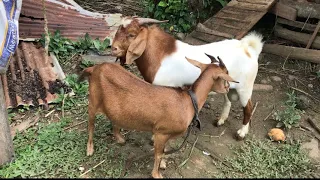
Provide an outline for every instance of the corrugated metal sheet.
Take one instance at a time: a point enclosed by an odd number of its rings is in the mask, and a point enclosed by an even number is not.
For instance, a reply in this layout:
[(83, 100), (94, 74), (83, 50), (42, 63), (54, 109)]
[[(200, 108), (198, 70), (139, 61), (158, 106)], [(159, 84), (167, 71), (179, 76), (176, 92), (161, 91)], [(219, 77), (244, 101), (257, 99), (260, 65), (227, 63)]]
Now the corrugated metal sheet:
[[(85, 10), (80, 6), (72, 0), (46, 0), (45, 3), (46, 9), (46, 13), (48, 24), (48, 30), (53, 34), (58, 28), (61, 32), (62, 36), (66, 37), (73, 40), (77, 40), (79, 37), (83, 37), (87, 32), (93, 39), (98, 37), (101, 39), (110, 38), (112, 42), (112, 39), (117, 29), (121, 20), (121, 14), (103, 14), (89, 11)], [(23, 0), (21, 12), (19, 20), (19, 31), (20, 39), (25, 40), (36, 38), (41, 38), (41, 36), (44, 32), (44, 21), (42, 1), (40, 0)]]
[(43, 47), (38, 47), (32, 42), (20, 42), (20, 43), (13, 57), (11, 58), (9, 67), (6, 74), (1, 76), (0, 83), (3, 83), (5, 99), (7, 108), (12, 108), (16, 107), (20, 105), (44, 105), (49, 103), (53, 101), (58, 96), (51, 91), (55, 86), (59, 85), (61, 81), (57, 78), (62, 76), (57, 71), (58, 68), (54, 66), (53, 58), (48, 57), (48, 63), (45, 63), (46, 54)]

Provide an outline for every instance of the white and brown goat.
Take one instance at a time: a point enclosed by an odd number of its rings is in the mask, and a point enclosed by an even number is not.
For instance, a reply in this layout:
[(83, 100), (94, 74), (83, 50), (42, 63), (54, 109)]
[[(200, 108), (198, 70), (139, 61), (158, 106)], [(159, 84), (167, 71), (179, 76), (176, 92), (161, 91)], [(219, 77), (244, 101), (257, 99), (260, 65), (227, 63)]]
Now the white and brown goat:
[(238, 84), (234, 83), (230, 83), (231, 92), (224, 94), (224, 103), (222, 112), (220, 117), (216, 124), (218, 126), (222, 125), (228, 117), (231, 105), (230, 100), (235, 101), (239, 99), (243, 108), (244, 115), (242, 127), (237, 132), (238, 139), (243, 139), (249, 130), (249, 122), (251, 118), (252, 108), (253, 110), (251, 99), (254, 82), (258, 71), (258, 58), (263, 46), (262, 36), (253, 32), (247, 35), (240, 40), (233, 39), (220, 41), (202, 45), (191, 45), (178, 40), (171, 36), (155, 25), (149, 26), (145, 24), (166, 22), (146, 18), (126, 17), (116, 33), (112, 45), (112, 52), (114, 56), (120, 57), (122, 63), (131, 64), (134, 60), (143, 78), (148, 82), (157, 85), (177, 87), (181, 87), (193, 84), (199, 76), (201, 72), (199, 69), (189, 63), (184, 57), (188, 57), (205, 64), (210, 63), (210, 59), (204, 53), (214, 56), (215, 58), (219, 57), (223, 59), (231, 77), (239, 82)]
[[(162, 176), (159, 172), (159, 168), (165, 145), (168, 140), (184, 134), (193, 118), (195, 111), (192, 101), (187, 91), (180, 88), (168, 87), (153, 85), (142, 80), (119, 65), (114, 63), (106, 63), (85, 69), (82, 75), (82, 78), (89, 76), (89, 99), (88, 112), (89, 116), (88, 131), (89, 136), (87, 147), (87, 156), (92, 155), (94, 151), (93, 138), (95, 117), (96, 113), (102, 113), (106, 115), (112, 123), (114, 135), (118, 143), (124, 143), (125, 139), (120, 133), (120, 128), (131, 130), (146, 131), (152, 132), (154, 137), (154, 166), (152, 172), (153, 178), (161, 178)], [(189, 58), (189, 62), (194, 64), (198, 69), (204, 71), (201, 75), (195, 82), (191, 88), (196, 97), (198, 106), (198, 112), (202, 108), (210, 91), (221, 93), (227, 93), (229, 90), (229, 83), (234, 81), (227, 73), (229, 72), (220, 60), (219, 65), (213, 64), (202, 64)]]

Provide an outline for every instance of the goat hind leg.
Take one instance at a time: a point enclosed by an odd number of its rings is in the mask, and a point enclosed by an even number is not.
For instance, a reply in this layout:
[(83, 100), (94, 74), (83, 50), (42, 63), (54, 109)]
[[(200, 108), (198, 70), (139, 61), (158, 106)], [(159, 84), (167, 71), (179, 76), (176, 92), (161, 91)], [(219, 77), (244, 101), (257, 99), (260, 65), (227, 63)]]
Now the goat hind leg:
[(87, 151), (87, 156), (91, 156), (93, 154), (94, 150), (93, 140), (94, 130), (95, 117), (95, 113), (92, 107), (91, 109), (89, 105), (88, 113), (89, 117), (88, 128), (88, 134)]
[(252, 114), (252, 112), (253, 106), (252, 108), (252, 103), (251, 99), (248, 99), (247, 103), (243, 108), (243, 113), (244, 115), (243, 120), (243, 124), (241, 128), (237, 131), (237, 136), (238, 140), (242, 140), (249, 131), (249, 127)]
[(122, 144), (126, 143), (125, 142), (125, 140), (123, 136), (120, 132), (120, 127), (116, 126), (118, 125), (113, 124), (113, 128), (112, 126), (113, 130), (113, 134), (115, 138), (117, 143)]
[(231, 103), (229, 99), (227, 94), (224, 94), (224, 102), (223, 109), (221, 115), (219, 119), (216, 123), (216, 126), (220, 126), (224, 124), (225, 120), (228, 118), (231, 106)]

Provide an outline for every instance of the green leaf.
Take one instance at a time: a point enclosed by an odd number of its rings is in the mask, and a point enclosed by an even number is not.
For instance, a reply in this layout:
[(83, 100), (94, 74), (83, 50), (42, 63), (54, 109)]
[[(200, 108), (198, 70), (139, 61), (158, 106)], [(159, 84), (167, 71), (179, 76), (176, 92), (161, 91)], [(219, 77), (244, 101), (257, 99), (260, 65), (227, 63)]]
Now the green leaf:
[(158, 6), (163, 7), (167, 7), (167, 3), (164, 1), (160, 1), (158, 5)]

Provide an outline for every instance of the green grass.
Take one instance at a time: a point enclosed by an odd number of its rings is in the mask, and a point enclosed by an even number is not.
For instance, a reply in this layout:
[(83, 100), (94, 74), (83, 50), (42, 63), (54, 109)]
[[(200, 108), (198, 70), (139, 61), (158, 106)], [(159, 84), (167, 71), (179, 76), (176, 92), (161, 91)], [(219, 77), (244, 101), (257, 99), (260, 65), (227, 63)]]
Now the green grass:
[(14, 143), (16, 158), (14, 162), (5, 166), (0, 169), (0, 178), (11, 178), (20, 177), (24, 178), (29, 177), (40, 177), (44, 178), (57, 177), (67, 177), (72, 178), (79, 177), (82, 172), (80, 172), (79, 167), (84, 167), (85, 171), (94, 166), (103, 160), (105, 160), (105, 162), (91, 172), (90, 177), (104, 177), (115, 178), (120, 176), (122, 169), (124, 159), (122, 154), (119, 153), (121, 147), (114, 144), (110, 135), (106, 135), (106, 133), (111, 133), (111, 129), (110, 122), (102, 118), (97, 118), (97, 127), (95, 134), (101, 136), (95, 136), (94, 142), (95, 144), (95, 154), (91, 157), (87, 157), (86, 154), (87, 132), (85, 131), (80, 133), (76, 130), (65, 131), (64, 128), (68, 126), (71, 121), (70, 119), (63, 119), (59, 122), (48, 124), (44, 122), (40, 122), (38, 126), (27, 130), (25, 133), (17, 135), (14, 140)]
[(311, 163), (305, 152), (300, 149), (300, 143), (296, 142), (292, 144), (277, 144), (268, 140), (261, 141), (257, 140), (246, 140), (242, 146), (238, 147), (232, 147), (233, 153), (234, 151), (234, 156), (225, 159), (232, 167), (229, 168), (221, 164), (217, 167), (222, 171), (217, 177), (224, 178), (299, 178), (305, 178), (310, 177), (310, 173), (312, 172), (314, 167)]

